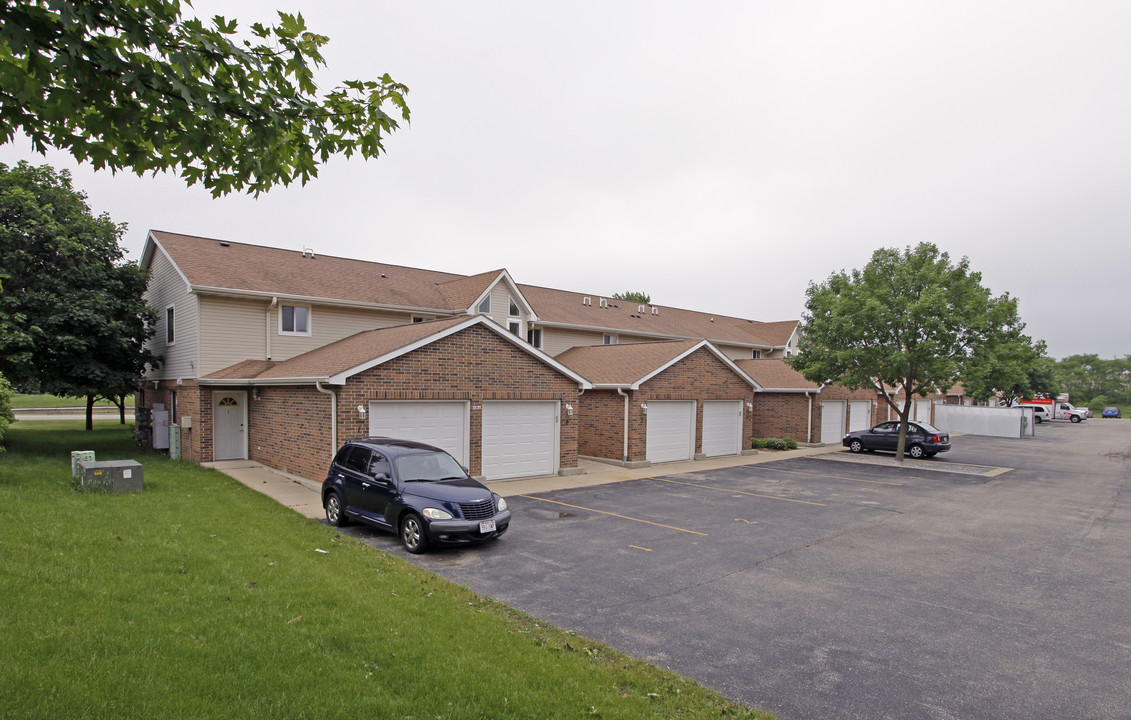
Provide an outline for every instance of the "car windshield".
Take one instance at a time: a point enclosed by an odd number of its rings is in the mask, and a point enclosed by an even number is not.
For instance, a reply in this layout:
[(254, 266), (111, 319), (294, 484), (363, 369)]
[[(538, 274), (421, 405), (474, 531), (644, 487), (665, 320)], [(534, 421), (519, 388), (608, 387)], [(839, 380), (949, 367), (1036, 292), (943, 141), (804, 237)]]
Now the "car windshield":
[(445, 452), (430, 452), (426, 451), (398, 456), (394, 460), (398, 478), (403, 482), (432, 482), (466, 477), (464, 470), (455, 459)]

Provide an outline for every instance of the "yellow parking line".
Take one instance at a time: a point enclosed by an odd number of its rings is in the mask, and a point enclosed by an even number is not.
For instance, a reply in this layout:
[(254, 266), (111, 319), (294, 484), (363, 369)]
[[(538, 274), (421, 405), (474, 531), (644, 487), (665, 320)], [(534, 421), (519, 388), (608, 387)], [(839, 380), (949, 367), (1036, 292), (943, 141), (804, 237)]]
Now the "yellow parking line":
[(654, 478), (657, 480), (664, 482), (720, 491), (724, 492), (741, 494), (769, 499), (820, 506), (824, 507), (826, 505), (821, 503), (761, 494), (712, 486), (698, 484), (678, 481), (662, 478)]
[(648, 548), (644, 548), (639, 546), (633, 545), (629, 545), (629, 547), (640, 550), (648, 552), (652, 552), (653, 550)]
[(567, 507), (588, 511), (643, 523), (683, 532), (703, 536), (708, 534), (700, 532), (631, 517), (605, 511), (568, 504), (566, 503), (528, 495), (520, 495), (520, 497), (561, 505)]

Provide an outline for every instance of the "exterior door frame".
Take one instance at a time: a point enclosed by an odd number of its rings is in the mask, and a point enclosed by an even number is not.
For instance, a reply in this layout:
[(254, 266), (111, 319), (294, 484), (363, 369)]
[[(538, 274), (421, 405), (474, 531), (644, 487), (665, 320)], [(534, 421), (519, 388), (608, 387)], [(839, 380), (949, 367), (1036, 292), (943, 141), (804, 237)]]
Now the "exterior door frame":
[[(248, 459), (248, 402), (247, 398), (248, 394), (246, 390), (224, 390), (219, 392), (213, 392), (212, 400), (213, 420), (213, 461)], [(217, 452), (219, 447), (218, 439), (226, 429), (220, 426), (219, 420), (221, 416), (219, 412), (220, 404), (225, 397), (236, 397), (241, 409), (239, 421), (239, 427), (235, 431), (240, 437), (238, 451), (234, 457), (219, 457)]]

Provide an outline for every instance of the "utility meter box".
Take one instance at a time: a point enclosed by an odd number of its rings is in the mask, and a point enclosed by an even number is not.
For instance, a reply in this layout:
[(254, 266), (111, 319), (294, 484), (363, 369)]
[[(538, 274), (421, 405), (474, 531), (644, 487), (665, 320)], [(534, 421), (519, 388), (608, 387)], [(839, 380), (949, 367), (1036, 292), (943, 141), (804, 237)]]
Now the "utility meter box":
[(71, 460), (72, 478), (78, 478), (80, 473), (79, 466), (79, 462), (94, 462), (96, 458), (94, 451), (71, 451)]
[(80, 490), (88, 492), (102, 492), (123, 493), (144, 490), (143, 469), (140, 463), (132, 460), (114, 460), (116, 461), (79, 462), (80, 478)]

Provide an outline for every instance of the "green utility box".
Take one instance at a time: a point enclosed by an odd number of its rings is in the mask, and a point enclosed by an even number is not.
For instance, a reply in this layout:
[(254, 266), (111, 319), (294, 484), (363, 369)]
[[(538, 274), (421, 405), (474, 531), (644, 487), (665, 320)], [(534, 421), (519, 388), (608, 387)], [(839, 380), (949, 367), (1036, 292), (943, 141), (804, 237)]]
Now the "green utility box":
[(140, 463), (132, 460), (116, 460), (114, 461), (79, 462), (80, 479), (80, 490), (88, 492), (102, 492), (123, 493), (144, 490), (143, 469)]

